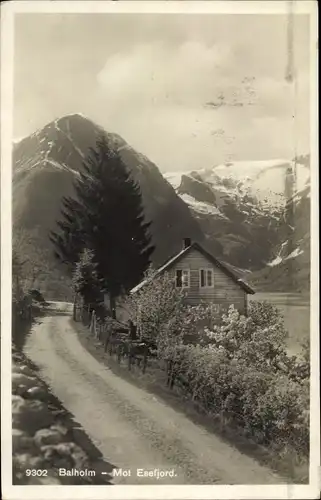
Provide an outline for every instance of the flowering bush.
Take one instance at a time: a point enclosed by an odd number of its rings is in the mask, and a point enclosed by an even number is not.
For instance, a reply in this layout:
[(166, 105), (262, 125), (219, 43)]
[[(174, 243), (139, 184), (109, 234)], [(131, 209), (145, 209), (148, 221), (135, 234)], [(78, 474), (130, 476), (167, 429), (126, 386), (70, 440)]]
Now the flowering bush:
[(131, 297), (132, 319), (139, 327), (143, 336), (152, 337), (157, 346), (157, 354), (160, 359), (167, 361), (173, 379), (177, 380), (187, 396), (196, 401), (208, 412), (220, 418), (222, 422), (232, 421), (263, 445), (272, 445), (280, 450), (289, 446), (308, 457), (309, 429), (309, 348), (305, 345), (301, 357), (289, 356), (286, 349), (287, 332), (284, 327), (283, 319), (277, 308), (266, 302), (250, 302), (247, 317), (242, 315), (232, 306), (219, 320), (212, 306), (204, 304), (195, 307), (185, 306), (183, 293), (174, 287), (171, 277), (167, 274), (157, 276), (150, 270), (144, 287)]
[(187, 342), (201, 343), (208, 342), (208, 338), (205, 334), (205, 325), (211, 325), (211, 320), (214, 313), (210, 305), (202, 304), (194, 307), (184, 304), (184, 291), (175, 287), (171, 276), (167, 272), (158, 276), (151, 267), (147, 272), (145, 278), (146, 282), (143, 288), (130, 296), (127, 302), (127, 306), (131, 315), (131, 319), (137, 326), (142, 337), (153, 340), (157, 343), (157, 352), (159, 357), (166, 360), (174, 358), (178, 355), (176, 347)]
[(206, 410), (222, 418), (231, 420), (243, 428), (247, 435), (251, 435), (260, 443), (267, 445), (273, 444), (278, 450), (290, 445), (303, 455), (308, 456), (309, 430), (309, 375), (307, 351), (301, 359), (288, 355), (285, 346), (286, 333), (279, 313), (273, 306), (263, 303), (255, 303), (249, 310), (249, 317), (241, 316), (232, 306), (222, 319), (222, 323), (206, 331), (209, 341), (208, 345), (181, 345), (176, 360), (177, 369), (184, 382), (184, 388), (192, 399), (197, 399)]
[(159, 334), (163, 326), (171, 320), (176, 318), (183, 305), (183, 294), (181, 290), (174, 287), (172, 279), (168, 273), (157, 275), (151, 267), (145, 274), (146, 283), (143, 288), (130, 296), (127, 302), (128, 308), (130, 312), (132, 321), (136, 324), (144, 337), (155, 339)]

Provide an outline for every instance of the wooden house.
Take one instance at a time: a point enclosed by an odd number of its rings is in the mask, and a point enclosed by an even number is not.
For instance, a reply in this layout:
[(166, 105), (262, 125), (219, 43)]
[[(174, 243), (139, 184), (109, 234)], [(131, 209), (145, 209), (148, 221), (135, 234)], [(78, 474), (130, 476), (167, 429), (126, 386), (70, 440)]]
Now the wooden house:
[[(195, 306), (201, 303), (209, 303), (217, 307), (217, 311), (227, 310), (232, 304), (243, 314), (247, 314), (247, 306), (248, 294), (255, 294), (254, 290), (228, 267), (217, 259), (196, 242), (192, 243), (190, 239), (186, 238), (183, 243), (183, 247), (181, 251), (169, 260), (161, 267), (156, 271), (155, 276), (167, 272), (172, 276), (175, 286), (184, 290), (186, 303), (190, 305)], [(138, 293), (146, 283), (146, 279), (131, 290), (131, 294)], [(126, 307), (122, 308), (121, 315), (125, 320), (126, 314)]]
[[(247, 298), (248, 294), (255, 294), (254, 290), (244, 281), (235, 274), (231, 269), (221, 262), (208, 252), (198, 243), (192, 243), (189, 238), (185, 238), (183, 244), (183, 249), (157, 270), (156, 275), (166, 272), (172, 276), (176, 287), (181, 288), (185, 291), (185, 300), (187, 304), (195, 306), (201, 303), (207, 303), (216, 304), (219, 308), (226, 309), (232, 304), (243, 314), (247, 312)], [(131, 294), (136, 293), (143, 288), (146, 281), (144, 280), (131, 290)]]

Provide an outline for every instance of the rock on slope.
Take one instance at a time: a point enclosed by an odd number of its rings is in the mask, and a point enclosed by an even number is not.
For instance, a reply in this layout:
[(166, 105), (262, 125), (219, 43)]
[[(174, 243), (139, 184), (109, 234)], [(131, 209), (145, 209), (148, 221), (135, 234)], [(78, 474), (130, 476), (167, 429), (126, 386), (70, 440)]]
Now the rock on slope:
[(308, 292), (310, 288), (310, 185), (308, 180), (307, 185), (293, 196), (286, 205), (286, 211), (289, 222), (287, 226), (287, 231), (283, 231), (280, 235), (280, 243), (274, 247), (273, 258), (268, 262), (266, 267), (251, 276), (252, 282), (258, 284), (262, 290), (266, 290), (270, 289), (273, 283), (273, 291), (287, 291)]
[[(166, 177), (179, 195), (188, 205), (200, 225), (208, 240), (214, 239), (221, 244), (222, 257), (235, 266), (247, 270), (249, 279), (260, 288), (277, 286), (277, 289), (291, 290), (293, 286), (297, 289), (308, 286), (309, 253), (310, 181), (309, 156), (298, 158), (294, 169), (294, 163), (283, 160), (252, 162), (238, 162), (186, 173), (167, 173)], [(279, 254), (282, 248), (287, 251), (288, 263), (282, 267), (277, 267), (281, 262)], [(275, 273), (279, 275), (276, 284)], [(295, 179), (292, 172), (296, 173)]]
[(100, 127), (81, 115), (75, 114), (53, 121), (37, 132), (15, 144), (13, 154), (13, 218), (15, 227), (22, 228), (33, 234), (38, 247), (42, 248), (47, 260), (52, 262), (50, 276), (57, 272), (57, 263), (53, 261), (51, 245), (48, 239), (48, 232), (55, 228), (56, 221), (60, 218), (61, 197), (73, 194), (73, 180), (82, 167), (82, 163), (89, 147), (93, 147), (99, 134), (106, 134), (111, 147), (119, 152), (135, 180), (139, 183), (142, 193), (146, 219), (152, 222), (151, 230), (156, 249), (153, 256), (154, 264), (159, 264), (181, 248), (181, 240), (187, 236), (199, 241), (203, 240), (203, 234), (197, 222), (192, 216), (188, 207), (171, 186), (163, 177), (156, 166), (145, 157), (137, 152), (116, 134), (107, 133)]
[[(184, 237), (189, 237), (206, 245), (210, 251), (236, 269), (253, 273), (253, 278), (259, 287), (275, 287), (286, 290), (294, 285), (292, 274), (297, 276), (297, 288), (306, 287), (309, 264), (309, 230), (306, 222), (309, 218), (309, 197), (305, 196), (302, 206), (298, 204), (293, 195), (294, 191), (309, 193), (309, 156), (297, 158), (297, 187), (293, 186), (293, 162), (282, 160), (259, 162), (236, 162), (187, 173), (168, 173), (163, 177), (155, 165), (131, 147), (118, 135), (106, 132), (96, 124), (79, 114), (73, 114), (53, 121), (37, 132), (15, 144), (13, 154), (14, 171), (13, 176), (13, 217), (15, 226), (27, 230), (32, 244), (26, 248), (26, 254), (41, 262), (40, 269), (46, 268), (46, 272), (38, 273), (40, 283), (34, 284), (41, 287), (41, 281), (47, 283), (45, 289), (47, 298), (60, 298), (67, 299), (70, 287), (62, 270), (54, 259), (48, 235), (60, 217), (61, 197), (73, 194), (73, 181), (82, 167), (82, 163), (89, 147), (93, 146), (99, 134), (106, 134), (112, 148), (119, 151), (132, 175), (141, 187), (146, 219), (152, 221), (151, 231), (156, 249), (153, 256), (154, 265), (159, 265), (181, 248), (181, 242)], [(295, 253), (280, 268), (281, 247), (286, 243), (290, 255), (297, 247), (296, 242), (303, 248), (302, 238), (304, 242), (304, 253)], [(289, 203), (296, 206), (294, 219), (287, 216)]]

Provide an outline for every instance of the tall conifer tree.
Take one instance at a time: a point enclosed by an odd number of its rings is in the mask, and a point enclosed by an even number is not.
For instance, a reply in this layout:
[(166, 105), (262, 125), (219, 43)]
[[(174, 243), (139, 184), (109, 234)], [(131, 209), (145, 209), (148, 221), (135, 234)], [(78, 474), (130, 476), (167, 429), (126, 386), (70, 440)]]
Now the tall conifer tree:
[(149, 224), (144, 221), (142, 199), (139, 187), (133, 180), (119, 154), (113, 151), (108, 145), (106, 137), (102, 135), (97, 142), (96, 147), (91, 149), (79, 177), (74, 184), (76, 196), (72, 198), (63, 198), (62, 219), (57, 222), (59, 230), (51, 233), (50, 238), (54, 245), (56, 257), (73, 269), (83, 249), (88, 248), (94, 252), (97, 265), (97, 273), (103, 284), (104, 289), (110, 294), (111, 302), (120, 294), (129, 290), (141, 280), (150, 262), (150, 257), (154, 249), (149, 232)]

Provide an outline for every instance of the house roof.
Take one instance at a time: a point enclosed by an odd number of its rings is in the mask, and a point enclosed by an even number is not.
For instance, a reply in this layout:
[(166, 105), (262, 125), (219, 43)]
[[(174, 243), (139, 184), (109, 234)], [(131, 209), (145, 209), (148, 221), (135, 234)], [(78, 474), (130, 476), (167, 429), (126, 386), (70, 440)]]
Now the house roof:
[[(168, 270), (175, 264), (177, 263), (193, 249), (199, 252), (209, 261), (214, 265), (219, 268), (239, 286), (248, 294), (255, 294), (255, 291), (242, 279), (225, 264), (224, 264), (217, 259), (211, 254), (207, 251), (198, 243), (195, 242), (168, 260), (164, 265), (157, 269), (157, 270), (153, 277), (155, 277)], [(132, 289), (130, 293), (132, 294), (138, 291), (150, 281), (150, 279), (145, 279)]]

